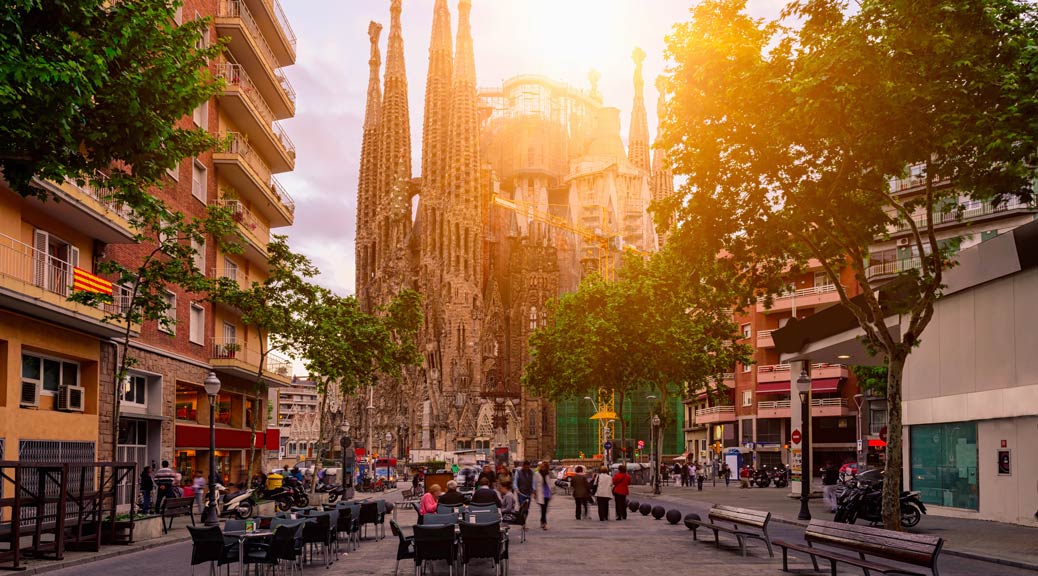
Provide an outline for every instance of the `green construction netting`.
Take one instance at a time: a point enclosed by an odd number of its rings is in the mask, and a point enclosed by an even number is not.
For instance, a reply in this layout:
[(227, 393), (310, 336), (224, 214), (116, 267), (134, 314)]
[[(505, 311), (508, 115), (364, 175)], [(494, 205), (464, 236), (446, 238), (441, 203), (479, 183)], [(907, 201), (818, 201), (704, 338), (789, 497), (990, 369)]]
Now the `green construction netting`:
[[(602, 451), (598, 444), (598, 421), (589, 419), (595, 412), (591, 402), (581, 399), (571, 399), (556, 402), (556, 459), (579, 458), (582, 451), (587, 458)], [(615, 449), (614, 458), (621, 457), (620, 446), (627, 445), (627, 458), (633, 458), (638, 439), (645, 442), (644, 454), (648, 455), (650, 447), (650, 409), (655, 401), (644, 398), (652, 391), (642, 390), (631, 392), (626, 396), (622, 415), (626, 424), (625, 442), (613, 439)], [(668, 401), (668, 409), (675, 419), (675, 424), (664, 431), (662, 454), (679, 454), (684, 452), (684, 411), (681, 398), (676, 396)], [(618, 438), (621, 433), (620, 423), (614, 425), (614, 433)]]

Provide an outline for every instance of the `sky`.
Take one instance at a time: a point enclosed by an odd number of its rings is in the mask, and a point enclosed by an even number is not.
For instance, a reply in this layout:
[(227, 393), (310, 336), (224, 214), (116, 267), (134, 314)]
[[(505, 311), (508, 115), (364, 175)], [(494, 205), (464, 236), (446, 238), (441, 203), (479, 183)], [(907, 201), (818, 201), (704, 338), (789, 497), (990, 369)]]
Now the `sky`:
[[(283, 69), (297, 92), (296, 117), (281, 122), (298, 148), (295, 172), (277, 176), (297, 203), (293, 227), (275, 231), (289, 236), (292, 249), (307, 255), (322, 272), (317, 282), (341, 295), (354, 294), (354, 250), (357, 181), (368, 73), (368, 24), (372, 19), (384, 25), (381, 43), (384, 64), (391, 0), (280, 0), (297, 38), (297, 64)], [(478, 86), (498, 86), (503, 80), (521, 74), (539, 74), (586, 89), (588, 72), (593, 68), (602, 74), (599, 84), (606, 105), (620, 108), (625, 140), (634, 96), (632, 51), (639, 46), (647, 53), (644, 69), (650, 133), (655, 136), (657, 94), (653, 80), (664, 71), (665, 38), (676, 22), (688, 21), (692, 0), (473, 0), (472, 23)], [(434, 0), (403, 0), (402, 26), (409, 87), (410, 113), (415, 176), (419, 176), (421, 132), (429, 42)], [(775, 17), (783, 0), (748, 0), (748, 9), (754, 16)], [(454, 32), (457, 24), (457, 0), (449, 0)]]

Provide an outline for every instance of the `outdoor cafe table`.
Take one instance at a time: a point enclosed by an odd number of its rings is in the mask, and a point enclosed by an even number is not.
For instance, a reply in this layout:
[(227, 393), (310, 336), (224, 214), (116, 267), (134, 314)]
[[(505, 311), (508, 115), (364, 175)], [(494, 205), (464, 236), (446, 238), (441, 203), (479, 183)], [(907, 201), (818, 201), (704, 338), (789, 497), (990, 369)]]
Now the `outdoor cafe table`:
[(239, 575), (245, 574), (245, 566), (244, 562), (246, 546), (246, 541), (252, 539), (270, 538), (274, 534), (273, 530), (255, 530), (251, 532), (245, 531), (226, 531), (222, 533), (226, 536), (238, 537), (239, 545)]

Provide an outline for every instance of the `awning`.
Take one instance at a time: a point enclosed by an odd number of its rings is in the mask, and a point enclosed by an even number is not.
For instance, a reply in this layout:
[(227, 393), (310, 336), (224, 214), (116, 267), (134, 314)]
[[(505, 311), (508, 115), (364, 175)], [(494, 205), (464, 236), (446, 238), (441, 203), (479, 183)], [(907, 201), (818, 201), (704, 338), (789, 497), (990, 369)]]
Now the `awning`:
[(887, 446), (887, 443), (881, 439), (868, 439), (868, 447), (878, 447), (882, 448)]
[[(757, 384), (756, 391), (757, 394), (786, 394), (790, 393), (790, 382), (770, 382)], [(837, 392), (841, 378), (812, 379), (812, 393), (830, 393)]]

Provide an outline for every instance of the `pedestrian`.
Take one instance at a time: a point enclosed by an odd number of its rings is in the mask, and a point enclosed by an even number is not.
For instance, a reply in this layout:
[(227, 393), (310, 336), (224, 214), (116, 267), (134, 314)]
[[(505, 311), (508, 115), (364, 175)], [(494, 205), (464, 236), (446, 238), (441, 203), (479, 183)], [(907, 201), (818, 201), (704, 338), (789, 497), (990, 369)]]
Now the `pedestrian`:
[(612, 493), (615, 499), (615, 503), (617, 520), (623, 520), (627, 519), (627, 500), (629, 493), (629, 487), (631, 483), (631, 476), (627, 473), (627, 469), (626, 465), (620, 464), (617, 474), (613, 475), (612, 480)]
[(479, 486), (471, 498), (471, 503), (476, 504), (493, 504), (500, 509), (501, 503), (497, 492), (490, 487), (490, 482), (488, 478), (483, 478), (479, 480)]
[(523, 461), (521, 469), (516, 474), (516, 480), (515, 484), (518, 492), (518, 500), (520, 505), (528, 500), (532, 497), (533, 477), (533, 472), (530, 465), (530, 461)]
[(722, 464), (721, 473), (723, 477), (725, 482), (725, 486), (728, 488), (731, 475), (731, 470), (727, 462)]
[(418, 473), (413, 474), (411, 479), (412, 485), (412, 494), (417, 493), (417, 491), (419, 486), (420, 474)]
[(512, 479), (512, 473), (506, 465), (502, 464), (497, 471), (497, 476), (496, 480), (498, 484), (502, 483), (507, 482), (511, 483)]
[(155, 473), (154, 480), (157, 490), (155, 504), (155, 511), (160, 514), (163, 509), (163, 502), (168, 497), (172, 497), (178, 474), (169, 467), (169, 462), (164, 459), (161, 463), (162, 467)]
[(684, 487), (690, 485), (690, 477), (689, 468), (687, 464), (682, 464), (679, 471), (681, 478), (681, 485)]
[(494, 486), (497, 480), (497, 476), (493, 469), (490, 465), (484, 465), (483, 469), (479, 475), (476, 480), (476, 484), (479, 484), (480, 480), (487, 479), (489, 486)]
[(203, 500), (206, 486), (206, 482), (201, 471), (196, 470), (194, 476), (192, 487), (194, 494), (196, 507), (199, 514), (201, 514), (203, 509)]
[(750, 480), (752, 476), (752, 472), (751, 467), (748, 465), (742, 468), (740, 472), (740, 489), (746, 489), (750, 488)]
[(698, 491), (703, 491), (703, 485), (706, 475), (707, 471), (704, 463), (700, 462), (699, 466), (697, 467), (696, 482)]
[(824, 502), (829, 508), (831, 512), (836, 512), (837, 507), (837, 503), (835, 495), (835, 491), (839, 476), (839, 467), (831, 460), (827, 460), (825, 467), (820, 470), (822, 472), (823, 494)]
[(142, 497), (142, 501), (141, 514), (149, 514), (151, 510), (152, 497), (152, 493), (155, 487), (155, 484), (152, 478), (150, 466), (145, 466), (140, 475), (139, 484)]
[(541, 461), (536, 472), (533, 474), (532, 493), (532, 499), (540, 506), (541, 516), (541, 526), (542, 530), (548, 530), (547, 519), (547, 512), (550, 501), (552, 497), (552, 485), (548, 461)]
[(601, 466), (595, 481), (595, 495), (598, 507), (598, 515), (600, 521), (607, 521), (610, 502), (613, 496), (613, 484), (612, 479), (606, 466)]
[(579, 465), (575, 467), (575, 474), (571, 481), (572, 496), (575, 502), (576, 518), (579, 521), (582, 517), (582, 512), (585, 519), (587, 516), (587, 502), (591, 496), (588, 480), (584, 473), (584, 467)]
[(421, 497), (419, 508), (419, 523), (422, 523), (422, 520), (426, 514), (435, 514), (437, 509), (442, 490), (439, 484), (433, 484), (427, 492)]

